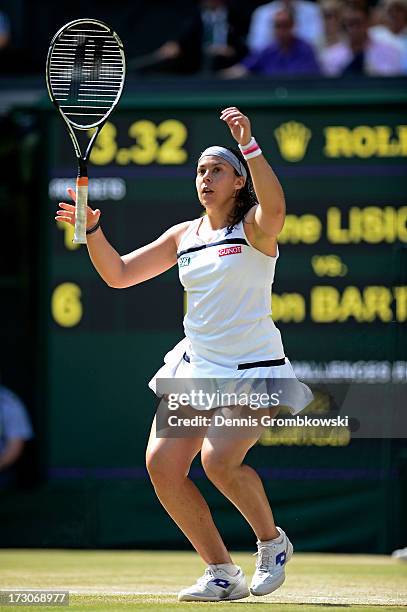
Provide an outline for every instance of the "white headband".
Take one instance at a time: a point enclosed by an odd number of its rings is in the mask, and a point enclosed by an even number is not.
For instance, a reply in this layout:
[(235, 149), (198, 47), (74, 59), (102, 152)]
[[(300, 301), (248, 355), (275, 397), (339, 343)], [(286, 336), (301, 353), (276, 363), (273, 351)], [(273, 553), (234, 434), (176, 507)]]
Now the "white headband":
[(247, 179), (247, 172), (244, 166), (235, 154), (226, 148), (219, 146), (211, 146), (204, 150), (200, 155), (198, 162), (198, 164), (202, 157), (212, 155), (217, 156), (222, 158), (230, 164), (237, 171), (239, 175)]

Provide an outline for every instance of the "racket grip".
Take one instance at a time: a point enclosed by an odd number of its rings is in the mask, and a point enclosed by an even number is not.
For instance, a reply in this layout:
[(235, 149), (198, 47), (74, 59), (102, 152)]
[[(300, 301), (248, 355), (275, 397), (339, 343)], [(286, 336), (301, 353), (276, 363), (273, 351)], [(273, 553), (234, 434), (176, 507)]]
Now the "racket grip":
[(88, 177), (78, 177), (76, 181), (76, 199), (75, 226), (73, 243), (82, 244), (87, 244), (86, 233), (87, 207), (88, 189)]

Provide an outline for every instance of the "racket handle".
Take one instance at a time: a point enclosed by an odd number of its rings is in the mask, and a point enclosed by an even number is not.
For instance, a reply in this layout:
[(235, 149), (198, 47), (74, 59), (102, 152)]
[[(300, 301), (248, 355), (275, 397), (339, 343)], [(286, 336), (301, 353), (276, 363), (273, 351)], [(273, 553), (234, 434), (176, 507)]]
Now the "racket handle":
[(75, 223), (75, 227), (73, 243), (83, 244), (87, 244), (86, 233), (87, 207), (88, 189), (88, 177), (78, 177), (76, 181), (76, 200)]

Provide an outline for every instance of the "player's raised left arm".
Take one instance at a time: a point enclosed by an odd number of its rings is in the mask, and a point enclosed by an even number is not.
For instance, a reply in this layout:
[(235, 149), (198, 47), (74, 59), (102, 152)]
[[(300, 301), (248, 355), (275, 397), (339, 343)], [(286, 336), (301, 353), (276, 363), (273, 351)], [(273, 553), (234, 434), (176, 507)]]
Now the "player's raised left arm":
[[(263, 155), (261, 154), (247, 160), (255, 191), (259, 203), (255, 215), (255, 222), (264, 234), (274, 237), (279, 234), (284, 224), (285, 214), (285, 200), (283, 191), (279, 181), (272, 169)], [(226, 122), (234, 138), (243, 148), (249, 144), (252, 138), (251, 126), (249, 118), (241, 113), (236, 107), (229, 107), (222, 111), (220, 118)], [(250, 149), (255, 148), (254, 144)]]

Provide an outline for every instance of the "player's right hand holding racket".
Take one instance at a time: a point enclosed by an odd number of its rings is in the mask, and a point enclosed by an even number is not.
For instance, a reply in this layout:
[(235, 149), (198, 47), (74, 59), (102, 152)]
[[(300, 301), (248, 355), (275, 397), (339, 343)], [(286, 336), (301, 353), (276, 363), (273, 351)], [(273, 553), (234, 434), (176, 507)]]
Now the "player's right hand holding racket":
[[(63, 202), (59, 202), (60, 209), (56, 212), (55, 220), (62, 222), (68, 223), (75, 226), (75, 215), (76, 209), (75, 205)], [(99, 221), (101, 212), (98, 208), (94, 210), (87, 205), (86, 214), (86, 231), (91, 230), (96, 227)], [(76, 204), (76, 193), (74, 189), (68, 187), (67, 192), (70, 197)]]

